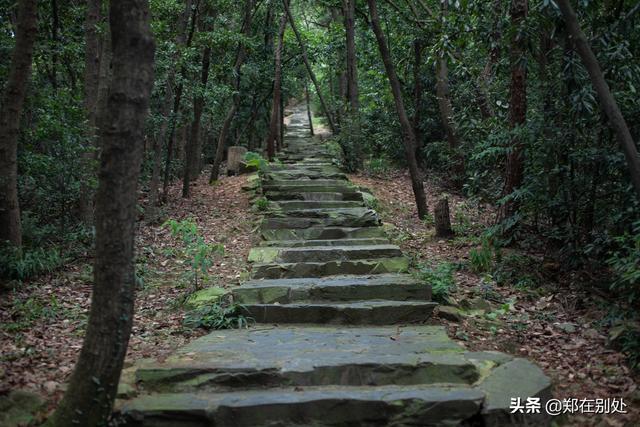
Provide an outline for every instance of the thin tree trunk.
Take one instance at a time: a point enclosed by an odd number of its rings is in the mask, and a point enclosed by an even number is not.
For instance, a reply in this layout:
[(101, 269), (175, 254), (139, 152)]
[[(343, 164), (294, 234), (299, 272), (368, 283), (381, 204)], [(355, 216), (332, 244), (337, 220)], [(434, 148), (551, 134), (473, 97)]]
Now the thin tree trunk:
[(502, 13), (502, 8), (503, 0), (494, 0), (492, 9), (495, 15), (490, 41), (489, 57), (478, 80), (476, 87), (476, 91), (478, 100), (478, 104), (482, 118), (487, 119), (494, 116), (494, 112), (489, 94), (489, 88), (494, 76), (494, 69), (499, 60), (500, 52), (500, 45), (501, 33), (499, 28), (500, 20)]
[(346, 41), (346, 70), (347, 96), (348, 106), (347, 111), (349, 119), (350, 131), (351, 140), (354, 146), (354, 162), (353, 166), (356, 171), (362, 167), (363, 157), (362, 142), (360, 138), (359, 92), (358, 87), (357, 60), (355, 41), (355, 4), (356, 0), (343, 0), (343, 11)]
[[(164, 174), (162, 196), (163, 202), (166, 202), (168, 195), (168, 191), (171, 175), (171, 165), (173, 161), (173, 153), (175, 142), (177, 122), (183, 94), (184, 84), (181, 82), (176, 89), (174, 102), (173, 111), (170, 117), (169, 126), (169, 133), (166, 153), (166, 158)], [(196, 5), (192, 12), (190, 27), (185, 45), (188, 48), (191, 44), (195, 31), (198, 12), (199, 0), (196, 0)], [(184, 78), (186, 71), (184, 64), (180, 70), (180, 75)], [(182, 151), (177, 150), (181, 155)], [(189, 12), (191, 12), (191, 7), (189, 7)]]
[[(84, 107), (88, 120), (88, 129), (87, 136), (89, 148), (83, 155), (83, 162), (88, 171), (93, 175), (92, 161), (94, 157), (93, 151), (95, 135), (96, 117), (100, 72), (100, 59), (99, 44), (97, 28), (100, 18), (101, 4), (101, 0), (88, 0), (85, 18), (85, 59), (84, 82)], [(79, 205), (80, 217), (85, 224), (91, 224), (93, 221), (93, 208), (92, 204), (93, 196), (93, 190), (87, 184), (88, 180), (82, 180), (80, 192)]]
[(300, 46), (304, 63), (310, 78), (312, 81), (316, 90), (317, 95), (328, 122), (331, 132), (335, 133), (336, 129), (335, 122), (322, 94), (319, 84), (308, 59), (306, 47), (297, 28), (293, 17), (290, 10), (289, 5), (287, 0), (283, 0), (283, 2), (291, 27)]
[(198, 142), (200, 139), (201, 118), (204, 105), (204, 91), (206, 87), (209, 75), (211, 46), (206, 46), (203, 51), (202, 57), (201, 74), (201, 91), (198, 91), (194, 99), (193, 106), (194, 116), (192, 124), (190, 137), (185, 146), (186, 156), (186, 160), (184, 165), (182, 197), (187, 198), (190, 196), (190, 183), (193, 177), (197, 176), (200, 153), (198, 149)]
[(274, 52), (274, 85), (270, 122), (268, 135), (266, 141), (268, 159), (272, 161), (275, 155), (275, 142), (280, 138), (279, 133), (279, 114), (281, 99), (282, 67), (282, 54), (284, 43), (284, 33), (286, 28), (287, 18), (287, 14), (283, 12), (279, 25), (277, 42), (277, 46)]
[(18, 15), (16, 41), (13, 52), (9, 75), (3, 95), (0, 113), (0, 243), (7, 241), (19, 248), (22, 244), (21, 222), (17, 184), (17, 147), (22, 109), (26, 95), (27, 83), (31, 73), (31, 66), (35, 41), (37, 37), (37, 0), (20, 0), (18, 7)]
[(568, 0), (558, 0), (557, 3), (561, 11), (576, 49), (590, 76), (593, 85), (598, 95), (601, 107), (609, 120), (609, 124), (615, 133), (619, 144), (625, 156), (631, 180), (637, 195), (640, 197), (640, 160), (637, 149), (625, 120), (609, 88), (596, 57), (591, 49), (587, 39), (580, 27), (575, 13)]
[[(527, 97), (526, 88), (526, 79), (527, 71), (524, 59), (525, 51), (525, 42), (521, 26), (526, 18), (528, 11), (528, 0), (512, 0), (511, 4), (510, 13), (513, 26), (517, 29), (512, 36), (511, 47), (511, 70), (509, 123), (512, 130), (526, 122)], [(524, 150), (523, 141), (515, 135), (511, 142), (511, 146), (507, 157), (504, 186), (502, 196), (505, 197), (511, 194), (522, 185), (524, 174)], [(507, 200), (500, 208), (498, 215), (498, 220), (502, 220), (515, 214), (519, 206), (515, 200)]]
[(308, 84), (306, 80), (305, 81), (305, 94), (307, 113), (309, 123), (310, 133), (311, 136), (314, 136), (314, 129), (313, 127), (312, 116), (310, 98)]
[(421, 77), (422, 53), (422, 45), (420, 40), (416, 39), (413, 44), (414, 52), (413, 74), (414, 84), (413, 88), (414, 102), (414, 114), (412, 118), (412, 126), (416, 137), (417, 147), (417, 152), (420, 148), (421, 142), (422, 141), (421, 132), (419, 128), (421, 119), (422, 101), (422, 93), (423, 91)]
[(96, 201), (96, 237), (93, 294), (86, 334), (81, 352), (64, 397), (48, 424), (55, 426), (90, 426), (106, 425), (112, 409), (132, 327), (135, 295), (134, 242), (138, 177), (142, 158), (143, 134), (153, 80), (154, 43), (149, 24), (150, 14), (146, 0), (111, 0), (109, 13), (113, 54), (113, 76), (105, 119), (105, 126), (100, 130), (101, 160)]
[(375, 34), (378, 46), (390, 84), (394, 99), (396, 108), (403, 134), (403, 141), (412, 184), (412, 186), (419, 218), (424, 219), (428, 214), (427, 204), (422, 181), (418, 171), (415, 152), (416, 142), (415, 135), (404, 106), (400, 84), (391, 56), (385, 37), (380, 25), (376, 4), (376, 0), (367, 0), (369, 8), (371, 25)]
[[(172, 105), (174, 101), (174, 95), (176, 71), (175, 66), (171, 66), (168, 71), (165, 86), (165, 92), (163, 101), (161, 114), (163, 118), (158, 132), (154, 139), (153, 152), (154, 150), (152, 174), (149, 186), (149, 202), (146, 211), (147, 220), (151, 222), (155, 221), (158, 216), (159, 192), (162, 161), (162, 149), (167, 140), (169, 123), (172, 119)], [(176, 49), (172, 59), (173, 64), (177, 63), (180, 57), (180, 53), (186, 42), (188, 21), (191, 13), (192, 0), (186, 0), (185, 7), (177, 26)]]
[[(239, 93), (241, 78), (241, 69), (246, 57), (246, 50), (243, 44), (239, 43), (237, 50), (233, 73), (234, 77), (234, 85), (235, 93), (233, 97), (232, 105), (226, 116), (217, 141), (212, 168), (209, 181), (211, 183), (215, 182), (218, 178), (220, 172), (220, 168), (223, 158), (225, 145), (230, 127), (240, 103), (240, 97)], [(253, 14), (254, 0), (246, 0), (242, 27), (241, 32), (245, 37), (250, 34)]]

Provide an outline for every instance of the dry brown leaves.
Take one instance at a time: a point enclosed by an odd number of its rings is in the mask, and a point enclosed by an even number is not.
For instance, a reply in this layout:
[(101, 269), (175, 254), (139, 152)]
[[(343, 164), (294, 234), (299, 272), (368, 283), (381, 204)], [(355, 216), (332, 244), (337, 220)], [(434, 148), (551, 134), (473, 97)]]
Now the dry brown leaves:
[[(457, 323), (438, 319), (434, 320), (445, 325), (451, 337), (473, 350), (498, 350), (529, 359), (537, 363), (553, 380), (555, 398), (625, 398), (629, 414), (602, 416), (573, 415), (566, 420), (569, 425), (582, 426), (640, 426), (640, 408), (637, 389), (638, 377), (629, 371), (623, 354), (607, 347), (604, 333), (597, 324), (605, 315), (609, 303), (582, 286), (579, 274), (561, 277), (560, 283), (545, 288), (543, 297), (507, 286), (491, 288), (498, 293), (496, 298), (502, 301), (516, 301), (512, 308), (494, 322), (468, 317)], [(434, 228), (418, 220), (409, 178), (406, 173), (395, 173), (386, 177), (354, 175), (349, 178), (357, 184), (370, 189), (380, 201), (382, 221), (395, 225), (401, 238), (399, 244), (405, 252), (423, 262), (466, 262), (469, 257), (469, 250), (476, 245), (462, 243), (458, 240), (441, 240), (434, 238)], [(473, 205), (460, 196), (448, 194), (452, 218), (456, 211), (463, 211), (471, 229), (479, 232), (494, 221), (495, 211), (487, 205)], [(479, 294), (478, 290), (482, 288), (482, 278), (465, 269), (455, 273), (457, 288), (453, 297), (457, 301)], [(429, 206), (433, 207), (444, 190), (426, 181), (425, 186)], [(495, 309), (499, 308), (499, 304), (492, 304)]]
[[(49, 408), (53, 408), (63, 393), (64, 383), (72, 371), (81, 346), (91, 295), (91, 279), (90, 260), (86, 259), (68, 265), (61, 271), (23, 284), (17, 291), (4, 295), (0, 305), (0, 322), (7, 324), (19, 320), (17, 312), (32, 312), (34, 318), (19, 330), (0, 329), (0, 393), (19, 388), (38, 392), (46, 398)], [(127, 364), (139, 358), (163, 358), (174, 349), (204, 332), (185, 329), (182, 323), (184, 312), (177, 302), (191, 291), (182, 278), (188, 266), (183, 258), (170, 254), (180, 249), (180, 242), (170, 236), (168, 229), (160, 224), (152, 225), (139, 222), (136, 239), (138, 263), (144, 258), (144, 284), (138, 292), (133, 330), (129, 345)], [(180, 198), (181, 183), (175, 183), (170, 190), (169, 203), (164, 207), (167, 218), (179, 220), (190, 218), (197, 223), (200, 231), (208, 242), (222, 243), (225, 248), (224, 256), (217, 257), (209, 272), (212, 285), (231, 287), (237, 285), (241, 274), (247, 267), (246, 261), (252, 238), (252, 216), (247, 195), (240, 189), (246, 182), (246, 176), (224, 177), (215, 185), (210, 186), (204, 173), (193, 185), (191, 199)]]

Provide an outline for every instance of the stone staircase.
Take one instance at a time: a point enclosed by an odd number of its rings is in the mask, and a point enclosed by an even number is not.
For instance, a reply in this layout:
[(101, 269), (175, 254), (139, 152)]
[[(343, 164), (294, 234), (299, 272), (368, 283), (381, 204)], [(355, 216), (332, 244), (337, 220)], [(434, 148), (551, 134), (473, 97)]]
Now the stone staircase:
[(233, 291), (233, 299), (242, 304), (257, 324), (249, 329), (216, 331), (192, 342), (164, 361), (139, 363), (135, 372), (136, 397), (119, 403), (118, 417), (123, 425), (140, 426), (441, 426), (458, 425), (548, 425), (551, 421), (542, 414), (510, 414), (510, 398), (540, 397), (544, 414), (544, 401), (550, 397), (550, 381), (539, 368), (527, 361), (496, 352), (469, 352), (449, 339), (443, 327), (426, 325), (436, 304), (431, 301), (431, 287), (409, 275), (407, 257), (387, 239), (376, 212), (366, 207), (361, 189), (351, 184), (335, 164), (323, 143), (309, 137), (305, 110), (296, 110), (285, 136), (285, 148), (276, 164), (261, 176), (261, 191), (270, 204), (260, 227), (262, 243), (251, 250), (252, 279)]

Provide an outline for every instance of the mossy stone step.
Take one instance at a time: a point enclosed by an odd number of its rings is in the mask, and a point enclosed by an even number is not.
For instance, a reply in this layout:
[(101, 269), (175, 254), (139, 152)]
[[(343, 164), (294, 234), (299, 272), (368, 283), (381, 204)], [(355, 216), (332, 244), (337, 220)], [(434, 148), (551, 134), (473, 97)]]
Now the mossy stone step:
[(347, 181), (336, 181), (329, 184), (325, 184), (316, 180), (307, 182), (294, 181), (275, 183), (271, 181), (263, 181), (262, 186), (263, 192), (277, 191), (286, 192), (353, 192), (358, 191), (356, 187)]
[(269, 217), (263, 218), (260, 230), (301, 228), (302, 229), (321, 226), (330, 227), (367, 227), (378, 226), (381, 222), (375, 213), (371, 215), (355, 216), (319, 217), (315, 217), (308, 218), (295, 216)]
[(323, 209), (340, 208), (363, 207), (363, 202), (355, 201), (299, 201), (296, 200), (292, 201), (284, 201), (274, 202), (269, 205), (272, 210), (278, 210), (287, 211), (309, 209)]
[(251, 249), (248, 258), (248, 262), (261, 263), (281, 263), (314, 262), (379, 258), (385, 258), (402, 257), (402, 252), (398, 246), (390, 244), (383, 244), (381, 245), (339, 246), (319, 246), (297, 247), (255, 247)]
[(410, 300), (430, 301), (431, 297), (431, 285), (419, 282), (409, 274), (382, 274), (369, 276), (340, 276), (324, 278), (310, 278), (263, 280), (256, 280), (247, 282), (232, 291), (234, 301), (243, 304), (257, 303), (262, 304), (286, 304), (303, 301), (350, 301), (380, 299), (403, 301)]
[(274, 201), (292, 201), (296, 200), (319, 201), (363, 201), (363, 196), (361, 192), (354, 191), (350, 189), (343, 192), (329, 192), (323, 191), (319, 192), (313, 191), (306, 191), (302, 190), (280, 191), (282, 190), (275, 191), (267, 190), (264, 194), (267, 199)]
[(265, 241), (302, 240), (334, 240), (345, 239), (368, 238), (387, 238), (383, 228), (379, 226), (373, 227), (320, 227), (313, 227), (301, 229), (295, 229), (291, 228), (283, 229), (265, 229), (261, 230), (261, 236)]
[(210, 393), (172, 393), (141, 396), (125, 404), (119, 411), (118, 418), (123, 418), (123, 427), (186, 427), (207, 426), (260, 427), (276, 426), (301, 427), (305, 426), (324, 427), (360, 426), (364, 427), (383, 426), (415, 426), (458, 425), (473, 418), (480, 410), (483, 399), (482, 393), (477, 390), (454, 388), (442, 388), (386, 386), (382, 387), (336, 387), (290, 388), (214, 394)]
[(441, 326), (384, 326), (344, 327), (308, 325), (299, 326), (267, 327), (263, 326), (249, 329), (218, 331), (195, 340), (180, 349), (161, 362), (147, 362), (138, 367), (135, 373), (135, 382), (148, 391), (221, 391), (229, 387), (302, 386), (343, 385), (354, 386), (373, 385), (459, 384), (472, 385), (482, 378), (484, 369), (509, 360), (509, 356), (488, 353), (481, 357), (494, 362), (477, 362), (478, 356), (468, 357), (463, 348), (449, 339)]
[(407, 273), (409, 264), (407, 257), (395, 257), (395, 258), (367, 259), (359, 260), (315, 262), (281, 263), (254, 264), (252, 271), (252, 278), (257, 279), (273, 279), (286, 278), (321, 277), (350, 274), (359, 275), (393, 273)]
[(317, 171), (305, 169), (292, 169), (288, 170), (280, 169), (282, 170), (267, 172), (264, 176), (264, 182), (269, 182), (270, 180), (289, 179), (303, 179), (307, 180), (326, 179), (335, 179), (346, 180), (348, 176), (336, 169), (335, 171)]
[(267, 189), (270, 187), (287, 187), (291, 186), (298, 187), (306, 186), (319, 187), (332, 187), (337, 186), (342, 187), (346, 186), (352, 189), (356, 187), (347, 180), (335, 179), (322, 179), (308, 180), (296, 178), (294, 179), (276, 179), (263, 181), (262, 187)]
[(348, 246), (371, 245), (382, 245), (391, 243), (388, 238), (360, 238), (358, 239), (349, 239), (327, 240), (297, 240), (275, 241), (262, 241), (259, 246), (268, 247), (299, 247), (322, 246)]

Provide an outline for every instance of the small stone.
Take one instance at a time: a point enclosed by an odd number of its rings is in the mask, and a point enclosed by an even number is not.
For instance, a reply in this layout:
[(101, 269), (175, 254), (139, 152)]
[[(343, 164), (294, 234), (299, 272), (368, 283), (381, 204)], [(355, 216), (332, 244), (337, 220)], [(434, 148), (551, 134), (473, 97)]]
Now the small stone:
[(460, 322), (462, 319), (462, 315), (458, 309), (454, 307), (448, 306), (439, 306), (437, 316), (443, 319), (455, 322)]
[(462, 300), (460, 304), (464, 309), (472, 311), (480, 311), (491, 312), (491, 306), (489, 302), (480, 297), (476, 297), (474, 298), (466, 298)]
[(43, 384), (43, 387), (47, 393), (51, 394), (55, 392), (57, 389), (59, 384), (57, 382), (53, 381), (48, 381)]
[(567, 333), (571, 334), (576, 332), (576, 325), (571, 323), (565, 322), (561, 323), (558, 323), (554, 325), (561, 330)]

